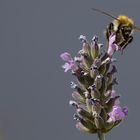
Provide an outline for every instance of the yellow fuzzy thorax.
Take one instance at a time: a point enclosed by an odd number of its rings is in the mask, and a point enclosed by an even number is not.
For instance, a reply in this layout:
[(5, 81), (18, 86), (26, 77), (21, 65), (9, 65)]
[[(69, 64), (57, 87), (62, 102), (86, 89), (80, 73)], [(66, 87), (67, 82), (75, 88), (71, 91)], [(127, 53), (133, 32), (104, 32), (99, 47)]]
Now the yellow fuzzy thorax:
[(126, 16), (124, 15), (120, 15), (120, 17), (119, 15), (117, 19), (121, 22), (120, 23), (124, 24), (128, 26), (133, 26), (134, 25), (134, 21)]

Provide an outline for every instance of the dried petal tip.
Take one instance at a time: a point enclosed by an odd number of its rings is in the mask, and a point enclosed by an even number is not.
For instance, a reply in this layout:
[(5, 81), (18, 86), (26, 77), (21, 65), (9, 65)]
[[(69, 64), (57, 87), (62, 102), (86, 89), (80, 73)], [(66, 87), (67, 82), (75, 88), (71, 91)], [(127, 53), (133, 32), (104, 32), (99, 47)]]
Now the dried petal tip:
[(79, 121), (80, 119), (80, 117), (76, 114), (74, 114), (73, 117), (74, 120)]
[(79, 40), (83, 43), (87, 42), (86, 36), (82, 35), (80, 35)]
[(77, 84), (75, 84), (72, 80), (70, 84), (72, 89), (76, 89), (77, 88)]
[(95, 34), (95, 36), (93, 36), (92, 41), (94, 41), (96, 44), (98, 42), (98, 38)]
[(69, 103), (69, 105), (74, 106), (74, 107), (78, 108), (78, 104), (74, 101), (70, 100)]

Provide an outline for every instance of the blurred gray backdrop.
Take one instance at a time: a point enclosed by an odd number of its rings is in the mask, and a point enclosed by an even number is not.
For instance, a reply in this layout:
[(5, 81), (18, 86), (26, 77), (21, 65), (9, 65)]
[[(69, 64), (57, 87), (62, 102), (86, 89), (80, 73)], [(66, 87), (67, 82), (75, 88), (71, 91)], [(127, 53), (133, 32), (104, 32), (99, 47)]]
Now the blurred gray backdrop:
[[(126, 0), (122, 1), (116, 0), (112, 1), (108, 0), (101, 1), (97, 0), (1, 0), (0, 3), (0, 140), (97, 140), (97, 136), (85, 134), (76, 130), (75, 126), (75, 122), (72, 117), (74, 112), (73, 108), (69, 107), (68, 103), (71, 98), (72, 89), (70, 87), (70, 82), (75, 78), (69, 73), (64, 73), (60, 66), (64, 63), (60, 60), (59, 55), (63, 52), (68, 51), (74, 56), (81, 47), (81, 45), (78, 39), (79, 35), (82, 34), (86, 35), (88, 39), (91, 39), (93, 35), (99, 36), (100, 42), (105, 43), (103, 31), (106, 26), (112, 19), (98, 13), (91, 11), (91, 7), (95, 7), (107, 10), (116, 15), (125, 14), (129, 16), (135, 20), (136, 24), (140, 26), (140, 4), (139, 0)], [(138, 32), (134, 34), (134, 42), (128, 46), (123, 55), (117, 54), (118, 62), (117, 61), (118, 71), (118, 76), (119, 84), (116, 88), (119, 94), (121, 94), (121, 104), (129, 106), (129, 115), (122, 124), (107, 135), (107, 140), (128, 140), (137, 139), (139, 136), (139, 126), (140, 112), (139, 108), (140, 90), (140, 44), (140, 33)]]

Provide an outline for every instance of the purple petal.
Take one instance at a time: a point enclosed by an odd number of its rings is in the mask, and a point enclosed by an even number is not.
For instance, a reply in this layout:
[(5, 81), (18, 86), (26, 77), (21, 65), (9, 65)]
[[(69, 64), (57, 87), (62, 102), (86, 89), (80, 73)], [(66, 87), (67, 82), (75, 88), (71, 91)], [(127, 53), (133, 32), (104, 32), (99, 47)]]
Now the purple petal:
[(66, 72), (69, 70), (76, 70), (77, 69), (77, 65), (73, 62), (69, 62), (71, 63), (66, 63), (61, 67), (65, 70), (63, 71)]
[(121, 120), (126, 116), (125, 113), (124, 113), (122, 108), (120, 107), (122, 106), (114, 106), (113, 109), (109, 114), (109, 115), (113, 122), (114, 121)]
[(111, 34), (109, 38), (109, 44), (113, 44), (116, 38), (116, 35), (115, 34)]
[(117, 92), (114, 90), (112, 90), (111, 94), (111, 98), (113, 98), (117, 96)]
[(124, 108), (122, 109), (126, 117), (128, 114), (128, 107), (124, 106), (126, 107), (122, 107)]
[(62, 67), (64, 70), (64, 72), (66, 72), (71, 69), (71, 67), (69, 63), (65, 63)]
[(70, 54), (66, 52), (64, 54), (63, 52), (60, 56), (62, 59), (63, 60), (68, 62), (73, 61), (73, 60)]
[(115, 52), (115, 50), (116, 52), (119, 48), (117, 44), (110, 44), (107, 52), (111, 57)]
[(119, 50), (119, 46), (116, 44), (114, 42), (116, 38), (116, 36), (117, 35), (113, 34), (109, 37), (109, 46), (107, 52), (109, 56), (111, 56), (116, 52), (114, 51), (118, 51)]

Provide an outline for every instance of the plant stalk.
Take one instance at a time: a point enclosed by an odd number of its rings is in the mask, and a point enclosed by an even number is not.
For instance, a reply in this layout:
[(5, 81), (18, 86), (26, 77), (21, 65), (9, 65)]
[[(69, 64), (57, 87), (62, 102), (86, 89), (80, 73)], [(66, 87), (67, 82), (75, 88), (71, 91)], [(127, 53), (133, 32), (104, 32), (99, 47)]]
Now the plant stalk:
[(98, 140), (105, 140), (105, 134), (100, 131), (98, 131)]

